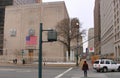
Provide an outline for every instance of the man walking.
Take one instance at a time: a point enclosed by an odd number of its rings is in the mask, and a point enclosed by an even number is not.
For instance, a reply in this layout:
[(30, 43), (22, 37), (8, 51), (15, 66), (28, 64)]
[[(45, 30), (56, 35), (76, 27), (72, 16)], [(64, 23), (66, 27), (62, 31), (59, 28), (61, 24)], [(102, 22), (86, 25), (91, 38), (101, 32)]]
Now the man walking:
[(82, 68), (82, 69), (84, 72), (84, 77), (87, 77), (87, 70), (89, 70), (89, 69), (88, 65), (86, 61), (84, 61)]

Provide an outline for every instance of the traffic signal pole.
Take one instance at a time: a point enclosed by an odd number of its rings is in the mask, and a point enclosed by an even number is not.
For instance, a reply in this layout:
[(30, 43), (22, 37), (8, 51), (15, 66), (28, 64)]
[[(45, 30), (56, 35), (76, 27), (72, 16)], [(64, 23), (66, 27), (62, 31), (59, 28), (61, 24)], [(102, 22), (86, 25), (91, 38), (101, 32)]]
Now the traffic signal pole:
[(39, 65), (38, 68), (39, 66), (38, 77), (41, 78), (42, 78), (42, 23), (40, 23), (40, 29), (39, 33), (40, 31), (39, 36)]
[[(57, 41), (57, 32), (52, 30), (43, 30), (43, 25), (44, 24), (40, 23), (40, 27), (39, 31), (40, 29), (39, 34), (39, 62), (38, 66), (39, 64), (38, 68), (39, 68), (38, 74), (38, 78), (42, 78), (42, 43), (45, 42), (50, 42)], [(48, 41), (42, 41), (42, 32), (44, 31), (48, 31)]]

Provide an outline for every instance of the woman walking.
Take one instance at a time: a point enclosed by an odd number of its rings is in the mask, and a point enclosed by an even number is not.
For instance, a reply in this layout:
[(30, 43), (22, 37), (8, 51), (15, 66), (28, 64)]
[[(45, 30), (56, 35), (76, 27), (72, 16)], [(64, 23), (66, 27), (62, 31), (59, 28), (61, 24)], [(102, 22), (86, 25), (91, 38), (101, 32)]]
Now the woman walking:
[(87, 77), (87, 70), (89, 70), (89, 69), (88, 65), (86, 61), (84, 61), (82, 68), (82, 69), (84, 72), (84, 77)]

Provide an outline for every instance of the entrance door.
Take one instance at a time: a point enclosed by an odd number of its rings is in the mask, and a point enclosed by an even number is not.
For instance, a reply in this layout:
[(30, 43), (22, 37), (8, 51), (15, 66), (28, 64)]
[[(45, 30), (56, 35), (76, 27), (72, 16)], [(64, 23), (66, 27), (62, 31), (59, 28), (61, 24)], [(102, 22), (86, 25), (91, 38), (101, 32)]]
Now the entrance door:
[(30, 64), (33, 60), (33, 57), (34, 53), (33, 55), (34, 51), (33, 49), (29, 49), (28, 56), (29, 54), (29, 58)]

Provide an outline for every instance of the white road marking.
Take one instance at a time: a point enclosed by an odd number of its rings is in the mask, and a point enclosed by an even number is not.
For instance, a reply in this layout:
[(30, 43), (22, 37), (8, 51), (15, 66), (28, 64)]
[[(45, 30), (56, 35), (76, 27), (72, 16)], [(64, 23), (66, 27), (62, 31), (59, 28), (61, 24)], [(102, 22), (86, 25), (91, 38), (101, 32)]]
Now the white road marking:
[(59, 78), (68, 72), (73, 69), (72, 67), (62, 73), (55, 77), (53, 78)]

